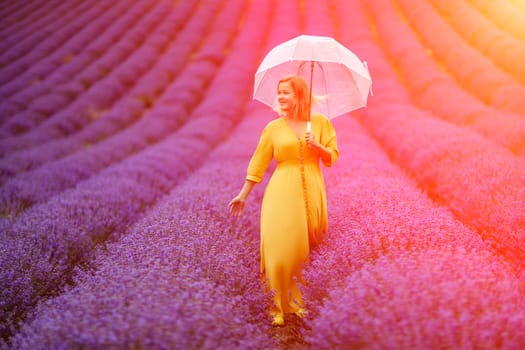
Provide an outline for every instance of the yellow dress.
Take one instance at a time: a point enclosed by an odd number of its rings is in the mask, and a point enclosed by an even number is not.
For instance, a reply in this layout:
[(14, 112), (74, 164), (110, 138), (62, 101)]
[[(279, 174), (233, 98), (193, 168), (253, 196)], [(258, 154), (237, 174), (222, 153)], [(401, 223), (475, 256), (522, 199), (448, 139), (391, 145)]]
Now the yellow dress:
[[(307, 147), (304, 134), (299, 139), (283, 117), (281, 117), (270, 122), (263, 130), (257, 147), (248, 165), (247, 179), (259, 183), (273, 158), (277, 161), (277, 166), (270, 179), (265, 190), (261, 208), (260, 235), (261, 233), (260, 248), (261, 259), (260, 264), (262, 277), (267, 280), (268, 286), (274, 293), (274, 304), (271, 311), (271, 315), (295, 312), (304, 305), (296, 282), (302, 282), (301, 273), (302, 266), (307, 260), (310, 249), (320, 242), (326, 233), (328, 226), (325, 184), (320, 165), (320, 158), (315, 151)], [(311, 117), (312, 131), (319, 143), (330, 149), (331, 157), (324, 165), (331, 166), (337, 159), (339, 155), (335, 130), (330, 121), (322, 115), (316, 114)]]

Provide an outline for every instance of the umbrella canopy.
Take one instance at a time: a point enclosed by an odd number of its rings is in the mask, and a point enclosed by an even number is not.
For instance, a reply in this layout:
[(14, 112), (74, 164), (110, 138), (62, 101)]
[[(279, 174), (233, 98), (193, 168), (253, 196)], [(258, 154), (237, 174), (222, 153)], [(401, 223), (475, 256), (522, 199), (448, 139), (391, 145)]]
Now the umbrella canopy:
[(366, 63), (361, 61), (355, 54), (331, 37), (306, 35), (301, 35), (272, 48), (264, 58), (255, 75), (254, 91), (253, 98), (271, 107), (275, 101), (278, 81), (286, 75), (302, 75), (309, 84), (311, 91), (318, 96), (324, 97), (315, 109), (324, 114), (329, 118), (333, 118), (366, 105), (372, 82)]

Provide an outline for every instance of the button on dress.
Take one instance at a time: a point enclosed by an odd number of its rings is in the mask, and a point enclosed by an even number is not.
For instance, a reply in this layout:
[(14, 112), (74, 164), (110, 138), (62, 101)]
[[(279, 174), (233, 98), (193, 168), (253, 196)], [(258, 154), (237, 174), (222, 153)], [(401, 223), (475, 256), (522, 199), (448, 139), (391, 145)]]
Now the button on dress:
[[(265, 189), (261, 207), (260, 228), (260, 267), (262, 276), (267, 282), (268, 286), (275, 294), (271, 315), (295, 312), (304, 305), (296, 282), (302, 282), (301, 269), (308, 258), (309, 251), (322, 240), (328, 228), (326, 195), (324, 178), (320, 166), (320, 158), (315, 150), (308, 148), (305, 139), (305, 132), (299, 138), (282, 116), (270, 122), (262, 131), (258, 145), (248, 165), (247, 179), (256, 182), (261, 182), (265, 172), (272, 160), (275, 159), (277, 165)], [(336, 161), (339, 155), (335, 130), (330, 121), (322, 115), (316, 114), (311, 117), (312, 131), (319, 143), (331, 150), (331, 158), (323, 164), (329, 167)]]

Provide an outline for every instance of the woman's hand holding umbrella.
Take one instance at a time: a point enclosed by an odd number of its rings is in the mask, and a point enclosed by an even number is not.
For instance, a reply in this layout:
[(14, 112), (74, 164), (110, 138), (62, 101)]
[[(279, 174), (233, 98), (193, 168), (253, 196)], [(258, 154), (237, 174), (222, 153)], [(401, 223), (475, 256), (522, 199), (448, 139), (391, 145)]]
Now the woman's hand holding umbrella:
[(307, 131), (305, 134), (305, 138), (307, 146), (311, 149), (313, 149), (318, 152), (319, 155), (323, 161), (328, 162), (329, 162), (330, 158), (331, 158), (331, 154), (329, 150), (318, 142), (315, 136), (311, 131)]
[(316, 139), (314, 134), (310, 131), (306, 131), (305, 136), (306, 144), (307, 144), (309, 148), (313, 148), (315, 149), (319, 148), (320, 144)]

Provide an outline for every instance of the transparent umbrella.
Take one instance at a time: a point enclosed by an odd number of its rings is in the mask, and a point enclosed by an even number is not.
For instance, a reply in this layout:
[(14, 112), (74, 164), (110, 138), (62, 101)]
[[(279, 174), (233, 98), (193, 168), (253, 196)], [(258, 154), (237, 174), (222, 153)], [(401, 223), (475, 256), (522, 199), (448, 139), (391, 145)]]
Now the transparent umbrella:
[(331, 37), (306, 35), (301, 35), (272, 48), (266, 55), (255, 73), (255, 77), (253, 98), (269, 106), (273, 106), (276, 95), (277, 83), (283, 77), (289, 75), (302, 75), (310, 85), (310, 92), (323, 97), (315, 109), (329, 118), (333, 118), (359, 108), (366, 106), (368, 97), (371, 92), (372, 81), (366, 63), (361, 61), (354, 53)]

